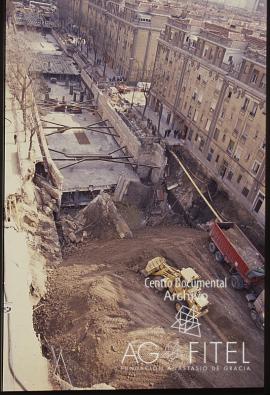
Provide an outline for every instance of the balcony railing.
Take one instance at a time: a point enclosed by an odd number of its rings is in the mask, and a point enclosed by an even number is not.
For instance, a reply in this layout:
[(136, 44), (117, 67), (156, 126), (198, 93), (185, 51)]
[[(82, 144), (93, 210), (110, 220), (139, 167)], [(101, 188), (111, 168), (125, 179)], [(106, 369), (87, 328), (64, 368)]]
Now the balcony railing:
[(173, 18), (169, 18), (169, 22), (168, 20), (169, 25), (174, 26), (183, 30), (188, 30), (188, 32), (191, 28), (191, 25), (188, 24), (180, 20), (175, 19)]
[(205, 31), (201, 31), (200, 34), (200, 36), (215, 42), (226, 46), (229, 47), (232, 45), (233, 41), (233, 40), (224, 37), (220, 37), (219, 35), (209, 32)]
[(244, 56), (251, 60), (255, 61), (259, 63), (260, 63), (265, 66), (266, 64), (266, 56), (255, 51), (249, 50), (247, 50), (244, 54)]
[(238, 78), (240, 73), (240, 69), (239, 66), (237, 70), (236, 70), (230, 65), (223, 63), (222, 62), (221, 67), (222, 69), (228, 72), (229, 75), (235, 78)]

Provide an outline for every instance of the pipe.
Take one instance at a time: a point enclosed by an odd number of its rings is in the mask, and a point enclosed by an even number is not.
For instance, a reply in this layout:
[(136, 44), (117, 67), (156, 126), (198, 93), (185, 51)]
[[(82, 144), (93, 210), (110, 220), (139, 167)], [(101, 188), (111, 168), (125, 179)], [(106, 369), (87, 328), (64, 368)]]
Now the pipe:
[(73, 157), (67, 158), (56, 158), (52, 160), (56, 161), (60, 161), (58, 162), (65, 161), (75, 161), (83, 159), (83, 160), (88, 161), (98, 161), (96, 160), (102, 161), (106, 161), (115, 162), (115, 159), (119, 160), (120, 159), (132, 159), (133, 157), (134, 156), (130, 156), (114, 157), (116, 158), (104, 156), (89, 157), (77, 156), (79, 157), (74, 156)]
[[(106, 162), (117, 163), (129, 165), (134, 166), (139, 166), (153, 168), (158, 168), (158, 166), (154, 166), (142, 164), (139, 164), (127, 162), (116, 160), (109, 159), (111, 160), (105, 159), (91, 159), (93, 160), (97, 160)], [(87, 159), (83, 159), (81, 160), (76, 162), (62, 167), (58, 169), (60, 170), (76, 165), (85, 161), (87, 161)], [(58, 159), (59, 161), (62, 159)]]
[(123, 149), (127, 147), (125, 146), (127, 145), (123, 146), (109, 153), (108, 155), (110, 155), (116, 152), (118, 152), (118, 151)]
[[(11, 355), (11, 336), (10, 321), (10, 317), (8, 313), (7, 312), (7, 317), (8, 335), (8, 366), (11, 374), (16, 383), (20, 386), (23, 391), (28, 392), (28, 389), (24, 386), (15, 373), (12, 366)], [(7, 303), (7, 298), (6, 291), (4, 288), (4, 294), (5, 300)]]
[(169, 151), (173, 156), (179, 164), (185, 173), (188, 178), (191, 182), (195, 188), (206, 204), (207, 205), (218, 220), (218, 221), (223, 222), (222, 218), (219, 215), (211, 205), (205, 197), (197, 185), (193, 180), (192, 178), (180, 160), (177, 156), (173, 151), (169, 150)]
[[(118, 134), (114, 134), (109, 132), (106, 132), (90, 128), (86, 127), (82, 127), (78, 126), (79, 127), (65, 127), (65, 129), (61, 128), (60, 130), (57, 130), (54, 132), (46, 134), (46, 137), (49, 136), (60, 133), (63, 133), (69, 130), (77, 129), (82, 130), (88, 130), (92, 132), (94, 132), (111, 136), (118, 137), (120, 136)], [(55, 127), (44, 127), (44, 129), (55, 129)], [(58, 129), (57, 127), (56, 129)]]

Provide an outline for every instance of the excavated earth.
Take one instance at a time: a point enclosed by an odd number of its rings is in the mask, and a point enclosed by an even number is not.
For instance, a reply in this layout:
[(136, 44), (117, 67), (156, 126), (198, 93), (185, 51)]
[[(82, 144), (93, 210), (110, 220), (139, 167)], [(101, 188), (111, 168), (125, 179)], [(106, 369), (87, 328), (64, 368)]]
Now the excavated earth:
[[(263, 334), (251, 321), (244, 292), (236, 291), (228, 287), (207, 289), (210, 303), (209, 313), (200, 319), (201, 338), (179, 332), (170, 326), (175, 322), (175, 312), (174, 302), (164, 299), (164, 293), (145, 286), (145, 279), (141, 272), (148, 260), (157, 256), (164, 256), (169, 263), (177, 267), (192, 267), (205, 279), (224, 279), (229, 273), (222, 264), (217, 264), (208, 250), (208, 236), (206, 232), (178, 226), (167, 226), (135, 230), (133, 239), (85, 240), (70, 255), (65, 257), (62, 264), (50, 271), (47, 296), (40, 301), (40, 306), (35, 312), (34, 319), (35, 329), (55, 350), (57, 354), (61, 348), (72, 384), (79, 387), (89, 387), (94, 384), (105, 383), (119, 389), (142, 388), (259, 387), (263, 385)], [(141, 356), (144, 361), (151, 361), (154, 352), (159, 352), (159, 358), (155, 363), (147, 364), (130, 356), (123, 359), (129, 342), (133, 345), (135, 352), (142, 342), (154, 342), (143, 347)], [(238, 361), (233, 370), (226, 365), (225, 342), (235, 342), (233, 348), (239, 352), (228, 355), (230, 360), (234, 359)], [(190, 342), (197, 342), (196, 347), (199, 352), (193, 354), (193, 365), (189, 363), (188, 350)], [(218, 360), (216, 364), (213, 346), (208, 342), (221, 342), (217, 355)], [(51, 359), (51, 353), (44, 346), (44, 354)], [(204, 342), (206, 342), (206, 361), (203, 357)], [(242, 355), (242, 342), (245, 342), (245, 356)], [(251, 363), (243, 363), (243, 359)]]

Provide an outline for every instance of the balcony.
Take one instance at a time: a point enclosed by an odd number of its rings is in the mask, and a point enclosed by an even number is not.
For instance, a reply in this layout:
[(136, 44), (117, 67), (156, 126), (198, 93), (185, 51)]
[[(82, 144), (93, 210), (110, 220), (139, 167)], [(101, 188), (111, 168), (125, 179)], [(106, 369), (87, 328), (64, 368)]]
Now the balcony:
[(229, 75), (235, 78), (239, 78), (240, 70), (236, 70), (232, 68), (232, 66), (228, 64), (222, 63), (220, 67), (227, 72), (228, 72)]
[(232, 134), (233, 137), (237, 137), (237, 136), (239, 133), (240, 132), (236, 129), (235, 128)]
[(245, 50), (244, 56), (250, 60), (252, 60), (258, 63), (260, 63), (265, 66), (266, 66), (266, 55), (250, 49), (249, 48), (246, 52)]
[(200, 34), (200, 36), (216, 43), (221, 44), (227, 47), (231, 47), (233, 42), (234, 41), (228, 38), (222, 37), (219, 36), (219, 35), (206, 31), (201, 31)]
[(169, 18), (168, 22), (169, 24), (170, 25), (178, 28), (182, 30), (189, 31), (191, 30), (191, 25), (183, 21), (173, 18)]
[(182, 47), (183, 49), (191, 53), (195, 54), (196, 50), (196, 47), (191, 46), (186, 44), (185, 43)]

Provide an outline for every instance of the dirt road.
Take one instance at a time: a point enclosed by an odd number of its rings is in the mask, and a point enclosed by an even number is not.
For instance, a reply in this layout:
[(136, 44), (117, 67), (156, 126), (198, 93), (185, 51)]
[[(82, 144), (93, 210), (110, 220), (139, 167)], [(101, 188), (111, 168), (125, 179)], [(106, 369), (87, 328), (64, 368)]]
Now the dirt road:
[[(258, 387), (263, 385), (263, 335), (254, 325), (250, 318), (244, 293), (228, 288), (213, 288), (205, 290), (209, 295), (210, 305), (208, 316), (199, 318), (201, 338), (182, 333), (170, 326), (175, 322), (175, 310), (174, 303), (168, 300), (164, 301), (164, 294), (145, 286), (145, 279), (139, 271), (145, 267), (148, 260), (156, 256), (165, 256), (169, 263), (180, 268), (191, 266), (205, 279), (223, 279), (229, 274), (222, 265), (217, 264), (208, 250), (207, 232), (176, 226), (147, 228), (135, 232), (135, 238), (128, 240), (91, 241), (83, 245), (74, 253), (65, 259), (62, 265), (52, 272), (46, 299), (41, 301), (42, 306), (36, 310), (35, 321), (36, 331), (46, 336), (47, 340), (58, 351), (61, 347), (73, 385), (84, 387), (99, 383), (106, 383), (118, 388), (155, 388), (218, 387)], [(238, 352), (226, 354), (226, 342), (234, 342), (228, 345)], [(142, 342), (140, 360), (133, 355)], [(221, 342), (216, 353), (214, 344), (209, 342)], [(191, 345), (193, 350), (191, 365), (189, 360)], [(237, 360), (236, 364), (226, 363), (226, 355), (228, 361)], [(157, 360), (150, 364), (155, 358), (156, 352), (160, 352)], [(129, 344), (128, 355), (124, 356)]]

